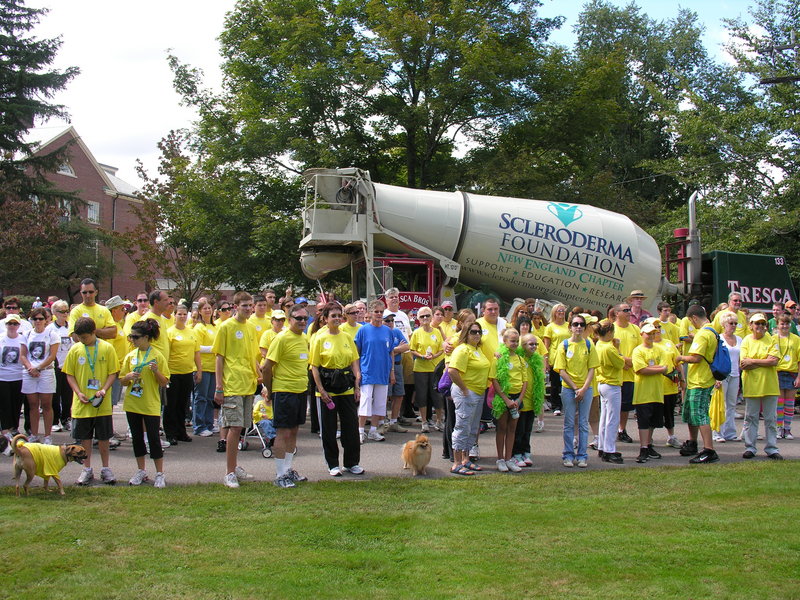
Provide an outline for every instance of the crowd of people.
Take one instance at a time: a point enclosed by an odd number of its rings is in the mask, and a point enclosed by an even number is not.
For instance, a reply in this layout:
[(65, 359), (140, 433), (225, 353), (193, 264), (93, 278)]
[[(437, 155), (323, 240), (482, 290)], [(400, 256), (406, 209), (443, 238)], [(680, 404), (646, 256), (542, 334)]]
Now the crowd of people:
[[(96, 282), (88, 278), (80, 284), (81, 302), (73, 307), (55, 297), (32, 308), (25, 320), (18, 298), (5, 298), (0, 323), (0, 427), (5, 440), (18, 433), (21, 413), (29, 440), (52, 444), (52, 432), (69, 431), (88, 453), (77, 483), (84, 486), (94, 479), (92, 450), (95, 442), (100, 456), (100, 481), (111, 484), (117, 480), (109, 465), (109, 449), (130, 438), (136, 465), (129, 483), (137, 486), (149, 480), (146, 457), (153, 461), (155, 487), (166, 486), (163, 448), (192, 441), (186, 429), (201, 437), (218, 436), (217, 451), (225, 454), (224, 485), (234, 488), (251, 477), (237, 462), (241, 436), (254, 426), (270, 428), (277, 486), (288, 489), (307, 479), (293, 467), (298, 432), (309, 417), (311, 431), (321, 437), (322, 454), (331, 476), (362, 475), (361, 446), (385, 440), (388, 434), (441, 432), (442, 457), (451, 461), (453, 475), (472, 476), (483, 469), (478, 433), (494, 429), (497, 471), (514, 473), (533, 465), (531, 434), (544, 430), (544, 411), (563, 417), (562, 466), (587, 468), (591, 448), (603, 462), (624, 463), (618, 444), (635, 442), (626, 429), (635, 416), (639, 464), (662, 458), (656, 447), (656, 430), (665, 430), (663, 442), (697, 465), (719, 461), (713, 445), (743, 439), (745, 459), (755, 457), (760, 438), (767, 456), (779, 461), (778, 439), (792, 439), (795, 393), (800, 384), (800, 340), (796, 329), (800, 312), (795, 302), (773, 305), (772, 318), (742, 310), (742, 295), (734, 293), (710, 315), (697, 303), (679, 320), (667, 302), (658, 303), (656, 317), (642, 308), (647, 296), (637, 289), (605, 314), (557, 304), (546, 313), (534, 298), (518, 304), (506, 322), (497, 298), (486, 298), (478, 309), (456, 309), (451, 301), (419, 309), (412, 318), (401, 310), (398, 289), (387, 289), (382, 300), (344, 304), (321, 297), (312, 316), (307, 298), (278, 297), (271, 288), (255, 295), (238, 291), (230, 301), (201, 297), (193, 307), (161, 290), (138, 294), (132, 303), (115, 296), (100, 304)], [(719, 382), (710, 369), (719, 343), (728, 348), (733, 369)], [(725, 417), (712, 428), (711, 400), (715, 389), (723, 398)], [(121, 403), (129, 430), (114, 432), (113, 406)], [(688, 439), (679, 442), (674, 431), (677, 411), (690, 430)], [(737, 405), (744, 400), (743, 430), (735, 426)]]

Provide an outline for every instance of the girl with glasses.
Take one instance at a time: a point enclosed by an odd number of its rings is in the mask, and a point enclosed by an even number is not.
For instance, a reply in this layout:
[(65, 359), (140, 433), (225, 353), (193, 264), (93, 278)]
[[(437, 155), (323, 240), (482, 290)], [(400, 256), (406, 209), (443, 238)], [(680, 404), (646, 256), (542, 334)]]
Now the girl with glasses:
[(544, 428), (542, 417), (545, 389), (546, 357), (546, 350), (540, 340), (533, 334), (529, 333), (520, 337), (520, 345), (516, 352), (524, 360), (527, 373), (528, 384), (523, 397), (519, 420), (516, 426), (516, 430), (512, 452), (512, 458), (520, 467), (533, 465), (531, 451), (530, 437), (536, 420), (536, 431), (541, 432)]
[(432, 326), (432, 310), (428, 307), (421, 307), (418, 313), (418, 317), (421, 324), (412, 334), (409, 344), (414, 361), (413, 368), (417, 407), (419, 408), (421, 420), (421, 430), (424, 434), (429, 432), (428, 416), (435, 410), (437, 416), (435, 427), (439, 430), (443, 429), (442, 419), (443, 413), (441, 397), (435, 387), (434, 374), (437, 365), (444, 353), (442, 335), (440, 331)]
[(71, 415), (72, 391), (67, 381), (67, 377), (61, 368), (65, 363), (67, 354), (73, 344), (73, 340), (68, 334), (69, 329), (68, 324), (69, 306), (64, 300), (58, 300), (51, 305), (55, 319), (52, 323), (48, 324), (48, 328), (54, 331), (59, 339), (59, 343), (55, 363), (56, 391), (52, 402), (53, 410), (53, 422), (52, 431), (71, 430)]
[(496, 431), (497, 467), (500, 472), (518, 472), (522, 470), (516, 460), (512, 460), (512, 454), (518, 419), (519, 419), (520, 397), (524, 397), (528, 382), (526, 363), (516, 352), (519, 346), (519, 334), (514, 328), (507, 328), (502, 335), (503, 342), (498, 349), (499, 356), (491, 366), (489, 377), (494, 391), (494, 397), (492, 403), (492, 415), (496, 423)]

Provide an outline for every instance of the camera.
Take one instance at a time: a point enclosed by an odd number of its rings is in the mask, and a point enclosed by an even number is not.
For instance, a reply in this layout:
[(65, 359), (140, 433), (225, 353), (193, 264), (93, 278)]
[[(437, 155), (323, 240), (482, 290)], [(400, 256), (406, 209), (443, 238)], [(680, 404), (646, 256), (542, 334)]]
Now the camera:
[(90, 402), (93, 407), (98, 408), (99, 408), (103, 401), (103, 397), (98, 395), (95, 395), (91, 400)]

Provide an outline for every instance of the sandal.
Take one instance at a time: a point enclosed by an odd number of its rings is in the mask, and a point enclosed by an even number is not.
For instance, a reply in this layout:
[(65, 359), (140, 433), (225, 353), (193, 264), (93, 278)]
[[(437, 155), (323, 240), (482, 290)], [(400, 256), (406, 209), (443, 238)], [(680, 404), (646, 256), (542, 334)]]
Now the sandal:
[(476, 471), (482, 471), (482, 468), (473, 462), (472, 461), (468, 461), (464, 463), (463, 462), (463, 466), (469, 470)]
[(450, 470), (450, 474), (456, 474), (468, 476), (472, 476), (476, 474), (475, 473), (462, 464), (455, 467)]

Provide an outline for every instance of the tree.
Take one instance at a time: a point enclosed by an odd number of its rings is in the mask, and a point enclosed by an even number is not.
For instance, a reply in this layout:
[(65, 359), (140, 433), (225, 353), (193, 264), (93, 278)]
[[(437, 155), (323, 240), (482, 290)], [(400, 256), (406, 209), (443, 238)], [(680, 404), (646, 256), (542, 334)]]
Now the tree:
[[(0, 221), (4, 234), (0, 239), (0, 260), (4, 287), (19, 287), (33, 280), (37, 282), (49, 275), (41, 271), (47, 258), (23, 251), (25, 247), (44, 248), (49, 244), (68, 243), (69, 235), (58, 225), (65, 210), (70, 211), (75, 198), (54, 188), (45, 177), (44, 173), (54, 171), (63, 160), (66, 148), (50, 153), (36, 153), (36, 148), (24, 140), (26, 135), (37, 120), (67, 116), (64, 107), (47, 102), (79, 72), (74, 66), (62, 71), (49, 69), (61, 44), (59, 39), (39, 40), (29, 34), (46, 10), (26, 8), (21, 0), (0, 0), (0, 207), (2, 211)], [(19, 232), (24, 232), (24, 239), (20, 239)]]

